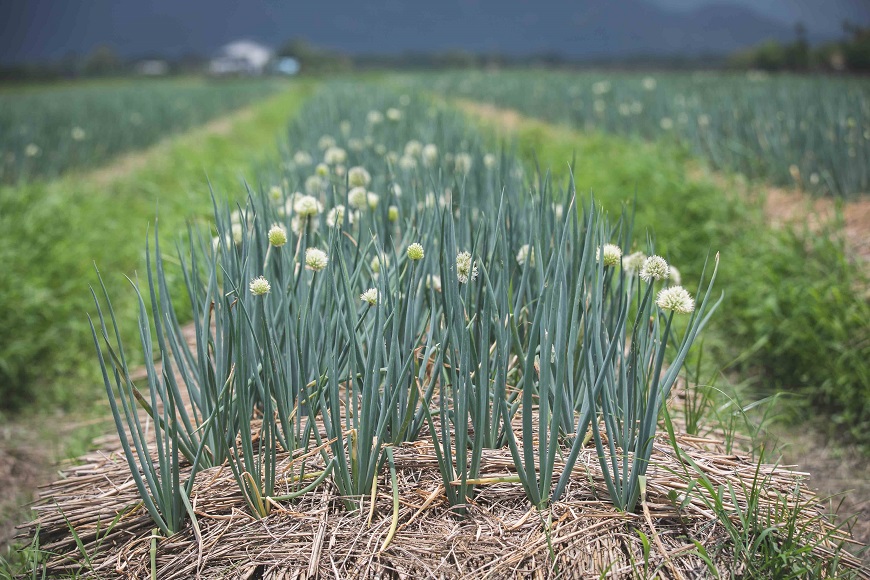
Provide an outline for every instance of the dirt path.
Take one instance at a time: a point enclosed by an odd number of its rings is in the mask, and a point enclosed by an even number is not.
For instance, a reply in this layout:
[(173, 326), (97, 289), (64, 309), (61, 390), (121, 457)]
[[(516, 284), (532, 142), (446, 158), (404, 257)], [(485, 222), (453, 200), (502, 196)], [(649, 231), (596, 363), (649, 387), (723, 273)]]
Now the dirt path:
[[(816, 229), (836, 218), (837, 202), (830, 198), (813, 198), (801, 191), (770, 187), (766, 189), (765, 204), (765, 212), (772, 225), (807, 222), (811, 229)], [(855, 255), (866, 263), (870, 260), (870, 196), (844, 203), (841, 208), (844, 223), (843, 232), (847, 246)]]

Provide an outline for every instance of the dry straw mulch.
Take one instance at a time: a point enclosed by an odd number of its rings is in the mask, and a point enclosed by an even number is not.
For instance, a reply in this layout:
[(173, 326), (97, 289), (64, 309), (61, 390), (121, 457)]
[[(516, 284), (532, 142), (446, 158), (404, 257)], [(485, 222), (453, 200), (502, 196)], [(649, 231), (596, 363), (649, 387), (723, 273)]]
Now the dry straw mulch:
[[(275, 503), (268, 518), (258, 520), (249, 515), (228, 467), (217, 467), (198, 473), (192, 497), (199, 533), (190, 524), (171, 538), (152, 537), (153, 524), (141, 504), (121, 451), (95, 452), (82, 458), (81, 464), (64, 470), (62, 480), (42, 488), (36, 519), (24, 529), (32, 536), (38, 525), (41, 548), (56, 554), (49, 562), (52, 575), (83, 570), (83, 559), (68, 526), (73, 526), (89, 557), (92, 570), (84, 576), (150, 578), (152, 546), (156, 546), (157, 579), (207, 578), (599, 578), (661, 577), (679, 579), (711, 576), (692, 540), (714, 555), (722, 578), (740, 572), (726, 531), (696, 490), (689, 494), (688, 503), (679, 509), (668, 493), (686, 491), (685, 467), (664, 435), (658, 435), (648, 476), (647, 500), (633, 513), (620, 513), (609, 504), (595, 447), (584, 449), (564, 498), (544, 514), (532, 509), (519, 484), (508, 483), (480, 486), (464, 517), (449, 510), (430, 438), (425, 433), (421, 440), (394, 449), (400, 492), (399, 529), (386, 549), (382, 548), (392, 521), (392, 498), (388, 468), (381, 471), (373, 518), (369, 521), (371, 502), (365, 497), (360, 511), (348, 512), (329, 479), (295, 503)], [(759, 466), (746, 457), (725, 454), (716, 440), (678, 435), (680, 448), (697, 462), (715, 485), (732, 486), (741, 505)], [(762, 464), (763, 502), (774, 510), (784, 502), (803, 505), (806, 521), (824, 512), (802, 482), (804, 473)], [(505, 475), (514, 472), (508, 449), (485, 451), (483, 476)], [(280, 474), (300, 464), (285, 453), (279, 457), (279, 493), (293, 490)], [(813, 550), (822, 559), (836, 548), (836, 537)], [(822, 535), (831, 531), (819, 516), (808, 531)], [(858, 570), (861, 563), (846, 556), (845, 565)], [(125, 512), (113, 528), (106, 529), (119, 512)], [(320, 458), (303, 459), (316, 470)], [(646, 558), (641, 533), (649, 540)]]

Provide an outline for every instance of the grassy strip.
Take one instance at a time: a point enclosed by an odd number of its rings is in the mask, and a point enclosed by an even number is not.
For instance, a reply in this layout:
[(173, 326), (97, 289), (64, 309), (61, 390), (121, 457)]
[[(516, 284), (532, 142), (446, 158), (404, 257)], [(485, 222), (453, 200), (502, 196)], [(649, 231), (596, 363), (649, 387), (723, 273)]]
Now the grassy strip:
[[(590, 191), (612, 213), (638, 196), (637, 241), (646, 228), (657, 238), (656, 248), (683, 272), (698, 271), (709, 250), (722, 252), (720, 287), (726, 290), (726, 302), (709, 329), (705, 347), (715, 353), (713, 360), (751, 378), (759, 394), (781, 391), (794, 394), (801, 420), (814, 416), (818, 427), (842, 440), (855, 440), (870, 449), (870, 433), (864, 427), (870, 419), (870, 340), (866, 322), (870, 317), (870, 303), (859, 289), (868, 287), (866, 278), (848, 261), (843, 243), (831, 231), (814, 233), (767, 227), (760, 203), (750, 202), (697, 171), (688, 171), (695, 162), (686, 150), (672, 143), (653, 143), (592, 133), (583, 133), (514, 115), (498, 117), (498, 111), (475, 108), (471, 117), (495, 138), (512, 140), (531, 169), (567, 159), (575, 159), (574, 173), (578, 191)], [(569, 173), (567, 165), (552, 166), (555, 179), (566, 179)], [(822, 415), (810, 409), (825, 409)], [(692, 279), (683, 282), (692, 288)]]
[[(277, 157), (279, 133), (313, 88), (310, 84), (297, 83), (292, 88), (219, 122), (166, 141), (141, 154), (137, 162), (122, 166), (117, 175), (104, 168), (89, 174), (66, 176), (58, 180), (0, 188), (0, 255), (5, 271), (0, 280), (0, 303), (5, 304), (0, 315), (0, 400), (3, 407), (14, 409), (35, 402), (43, 405), (71, 407), (102, 395), (96, 387), (97, 367), (83, 362), (93, 360), (93, 348), (85, 314), (92, 305), (87, 287), (96, 281), (93, 264), (112, 274), (106, 282), (113, 288), (126, 283), (118, 272), (133, 276), (142, 259), (142, 237), (159, 208), (162, 233), (168, 248), (188, 219), (211, 215), (209, 182), (219, 196), (241, 198), (244, 194), (243, 177), (253, 175), (257, 167)], [(115, 306), (131, 323), (136, 311), (132, 302)], [(136, 325), (124, 323), (123, 328), (133, 329)]]

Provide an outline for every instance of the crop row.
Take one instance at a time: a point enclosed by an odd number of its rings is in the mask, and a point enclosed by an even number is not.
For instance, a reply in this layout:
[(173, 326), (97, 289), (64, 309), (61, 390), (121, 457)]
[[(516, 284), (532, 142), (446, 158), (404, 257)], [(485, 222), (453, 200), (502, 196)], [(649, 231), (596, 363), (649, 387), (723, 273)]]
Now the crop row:
[[(509, 447), (520, 483), (532, 505), (542, 510), (559, 499), (568, 484), (587, 430), (591, 428), (611, 501), (618, 509), (632, 511), (641, 493), (659, 413), (696, 337), (716, 307), (711, 288), (716, 269), (685, 273), (691, 293), (678, 283), (679, 273), (661, 257), (633, 252), (631, 220), (610, 221), (589, 201), (578, 211), (573, 189), (526, 188), (516, 158), (486, 152), (455, 111), (432, 109), (424, 99), (330, 84), (294, 124), (281, 184), (251, 192), (247, 203), (235, 209), (216, 203), (216, 231), (193, 233), (178, 258), (188, 293), (181, 308), (167, 282), (178, 272), (156, 242), (144, 276), (139, 326), (142, 349), (159, 353), (162, 369), (146, 361), (148, 389), (133, 384), (106, 294), (94, 331), (108, 394), (133, 477), (156, 525), (167, 535), (179, 530), (190, 512), (188, 498), (194, 477), (182, 481), (183, 463), (197, 470), (227, 463), (253, 517), (266, 517), (276, 503), (290, 501), (331, 476), (349, 510), (358, 509), (384, 464), (392, 464), (391, 446), (423, 436), (432, 437), (448, 501), (460, 512), (476, 492), (484, 449)], [(320, 472), (291, 476), (315, 481), (286, 495), (277, 492), (276, 453), (304, 451), (321, 457)], [(193, 315), (196, 343), (188, 347), (178, 322), (181, 311)], [(151, 414), (157, 433), (152, 441), (138, 411)]]
[(647, 75), (526, 71), (518, 72), (461, 72), (400, 78), (403, 84), (435, 91), (449, 97), (485, 101), (533, 116), (583, 129), (641, 136), (646, 139), (674, 139), (692, 151), (708, 159), (716, 167), (770, 180), (779, 185), (794, 185), (821, 194), (844, 196), (870, 192), (870, 83), (865, 79), (693, 73)]
[(276, 81), (255, 80), (223, 82), (184, 81), (124, 81), (32, 89), (8, 90), (0, 93), (0, 183), (11, 183), (24, 179), (55, 176), (67, 170), (93, 167), (120, 153), (145, 147), (168, 135), (203, 123), (223, 113), (242, 106), (281, 87)]

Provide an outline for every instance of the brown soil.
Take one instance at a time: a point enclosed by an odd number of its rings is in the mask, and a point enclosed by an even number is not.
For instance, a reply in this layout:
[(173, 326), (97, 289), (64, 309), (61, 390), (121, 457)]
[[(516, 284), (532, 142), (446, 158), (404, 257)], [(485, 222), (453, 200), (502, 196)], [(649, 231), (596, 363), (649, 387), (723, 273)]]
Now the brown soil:
[[(668, 579), (699, 578), (710, 573), (696, 553), (694, 540), (714, 555), (720, 576), (742, 569), (728, 549), (730, 538), (708, 506), (709, 496), (697, 487), (682, 506), (670, 499), (669, 493), (683, 493), (696, 474), (675, 456), (666, 436), (657, 436), (647, 482), (647, 496), (634, 513), (622, 513), (610, 506), (595, 446), (583, 449), (565, 495), (548, 513), (532, 509), (519, 483), (482, 484), (476, 497), (466, 503), (467, 518), (454, 515), (446, 500), (430, 435), (424, 432), (419, 441), (394, 448), (399, 512), (394, 516), (390, 476), (385, 466), (380, 472), (374, 508), (366, 496), (359, 511), (347, 511), (333, 482), (328, 479), (295, 502), (272, 501), (269, 515), (261, 520), (251, 516), (227, 467), (208, 468), (197, 476), (191, 500), (198, 521), (195, 529), (189, 524), (170, 538), (153, 538), (151, 520), (140, 501), (122, 454), (115, 450), (89, 454), (79, 466), (65, 470), (63, 479), (43, 489), (36, 522), (28, 528), (31, 535), (39, 524), (41, 547), (58, 555), (49, 562), (52, 575), (81, 569), (77, 547), (67, 527), (72, 524), (84, 543), (96, 576), (113, 573), (126, 578), (149, 577), (152, 546), (156, 548), (157, 578), (273, 577), (278, 578), (494, 578), (503, 577), (558, 578), (634, 578), (646, 559), (657, 577)], [(726, 511), (745, 503), (745, 491), (755, 477), (757, 465), (750, 457), (724, 453), (717, 439), (678, 436), (681, 450), (701, 467), (713, 485), (735, 490), (724, 498)], [(766, 465), (758, 468), (764, 480), (763, 513), (785, 501), (802, 503), (801, 521), (812, 535), (832, 532), (819, 520), (808, 522), (822, 513), (800, 481), (804, 474)], [(288, 478), (305, 462), (309, 473), (325, 468), (319, 455), (292, 457), (284, 452), (278, 456), (279, 493), (291, 492), (298, 485)], [(508, 448), (485, 451), (481, 477), (512, 475), (514, 467)], [(812, 549), (822, 559), (838, 541), (833, 537)], [(844, 563), (856, 570), (861, 563), (846, 556)], [(111, 530), (105, 526), (121, 512), (125, 513)], [(389, 529), (397, 523), (397, 531), (391, 541)], [(98, 525), (105, 535), (96, 538)], [(646, 549), (640, 532), (649, 539)]]
[(703, 179), (711, 180), (725, 191), (736, 191), (747, 199), (761, 203), (768, 222), (772, 227), (806, 227), (812, 232), (822, 231), (827, 226), (836, 225), (838, 219), (842, 217), (842, 227), (837, 232), (843, 239), (852, 259), (870, 273), (870, 197), (866, 196), (844, 201), (826, 197), (813, 196), (797, 188), (788, 188), (756, 184), (748, 185), (743, 181), (702, 167), (693, 162), (687, 170), (687, 176), (692, 180)]
[(110, 427), (106, 419), (83, 420), (59, 412), (51, 415), (30, 417), (24, 420), (8, 422), (0, 426), (0, 552), (14, 539), (16, 525), (32, 517), (29, 504), (37, 498), (37, 487), (57, 478), (58, 466), (68, 460), (68, 450), (66, 446), (71, 438), (78, 440), (89, 438), (89, 434), (103, 432)]
[(811, 229), (818, 229), (824, 224), (836, 219), (838, 209), (842, 212), (843, 224), (843, 233), (848, 248), (853, 252), (855, 257), (865, 261), (870, 260), (870, 198), (865, 197), (839, 204), (831, 198), (813, 198), (798, 190), (789, 190), (777, 188), (768, 188), (766, 192), (765, 205), (765, 212), (772, 224), (780, 225), (807, 223)]
[(497, 124), (499, 128), (507, 132), (514, 132), (518, 130), (523, 126), (527, 126), (530, 124), (538, 124), (545, 125), (542, 121), (526, 117), (517, 111), (512, 109), (501, 108), (491, 104), (465, 100), (454, 100), (453, 104), (462, 110), (484, 120)]
[[(865, 456), (853, 450), (833, 445), (817, 432), (795, 429), (779, 430), (779, 447), (782, 451), (782, 463), (795, 464), (810, 474), (806, 485), (820, 498), (827, 498), (830, 513), (837, 513), (842, 524), (851, 531), (852, 537), (866, 545), (870, 544), (870, 464)], [(865, 567), (870, 571), (870, 550), (863, 552), (862, 560)]]
[(15, 526), (21, 521), (28, 519), (27, 508), (22, 506), (33, 500), (33, 490), (51, 479), (51, 468), (54, 463), (53, 458), (49, 457), (36, 446), (23, 447), (19, 441), (12, 445), (4, 438), (0, 452), (0, 549), (10, 542), (16, 533)]

